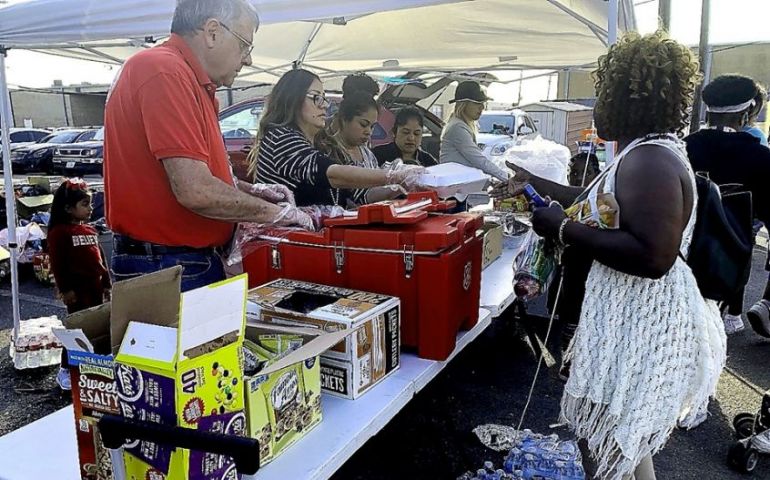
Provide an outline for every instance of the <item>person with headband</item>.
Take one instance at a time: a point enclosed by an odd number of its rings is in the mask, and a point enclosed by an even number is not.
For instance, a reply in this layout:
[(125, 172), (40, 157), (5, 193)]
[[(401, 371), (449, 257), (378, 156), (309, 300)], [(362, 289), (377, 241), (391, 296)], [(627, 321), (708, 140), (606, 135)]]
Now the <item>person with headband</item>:
[(454, 97), (449, 103), (455, 103), (454, 111), (451, 118), (442, 130), (439, 163), (456, 163), (476, 168), (502, 182), (506, 182), (509, 176), (509, 172), (498, 166), (484, 155), (476, 140), (477, 132), (477, 122), (486, 107), (486, 102), (490, 100), (482, 89), (479, 83), (474, 81), (463, 81), (458, 84)]
[[(702, 96), (707, 110), (707, 126), (685, 138), (689, 158), (695, 172), (708, 172), (709, 178), (717, 184), (740, 184), (752, 193), (752, 198), (754, 217), (766, 224), (770, 224), (770, 191), (767, 184), (770, 174), (770, 150), (761, 144), (760, 139), (745, 131), (756, 108), (758, 95), (762, 94), (761, 90), (753, 79), (738, 75), (725, 75), (716, 78), (704, 88)], [(743, 290), (729, 304), (723, 319), (727, 333), (731, 334), (743, 330), (744, 326), (741, 316), (743, 309)], [(766, 322), (770, 317), (770, 282), (761, 300), (750, 309), (747, 315), (755, 315)]]

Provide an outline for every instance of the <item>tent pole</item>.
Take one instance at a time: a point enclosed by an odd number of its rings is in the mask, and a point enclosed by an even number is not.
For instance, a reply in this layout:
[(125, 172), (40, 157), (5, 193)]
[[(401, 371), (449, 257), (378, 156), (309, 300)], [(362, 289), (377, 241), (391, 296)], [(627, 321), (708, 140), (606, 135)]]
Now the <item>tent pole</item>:
[(9, 133), (10, 127), (13, 122), (6, 76), (6, 66), (5, 61), (8, 50), (0, 45), (0, 130), (2, 134), (2, 152), (7, 222), (11, 269), (12, 310), (14, 325), (13, 343), (17, 342), (20, 324), (19, 288), (18, 281), (18, 264), (19, 246), (17, 245), (15, 199), (12, 171), (12, 165), (10, 157), (10, 138)]
[(701, 21), (699, 48), (699, 54), (700, 70), (704, 77), (703, 82), (696, 88), (690, 127), (690, 132), (697, 132), (700, 128), (700, 124), (702, 115), (702, 89), (708, 79), (706, 79), (706, 73), (710, 75), (709, 56), (710, 1), (711, 0), (702, 0)]
[(670, 33), (671, 23), (671, 0), (659, 0), (659, 10), (658, 14), (659, 18), (659, 27)]

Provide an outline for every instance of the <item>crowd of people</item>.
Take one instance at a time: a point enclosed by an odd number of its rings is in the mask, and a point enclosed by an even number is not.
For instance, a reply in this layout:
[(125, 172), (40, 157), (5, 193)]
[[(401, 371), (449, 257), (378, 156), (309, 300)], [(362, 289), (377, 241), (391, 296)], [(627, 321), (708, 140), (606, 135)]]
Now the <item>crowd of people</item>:
[[(705, 300), (686, 261), (698, 212), (695, 172), (706, 172), (717, 183), (739, 183), (752, 192), (755, 217), (766, 225), (770, 218), (770, 194), (761, 187), (770, 167), (766, 136), (752, 126), (765, 101), (765, 91), (749, 78), (734, 76), (716, 78), (702, 93), (708, 107), (707, 126), (685, 137), (694, 93), (700, 79), (697, 62), (689, 49), (660, 32), (645, 36), (628, 34), (600, 58), (595, 74), (597, 98), (594, 114), (598, 136), (617, 143), (619, 154), (602, 172), (594, 155), (578, 155), (570, 162), (569, 187), (544, 179), (510, 163), (507, 170), (486, 159), (476, 142), (476, 123), (489, 100), (478, 82), (460, 82), (452, 102), (456, 107), (441, 136), (440, 162), (454, 162), (480, 169), (497, 179), (492, 195), (499, 198), (517, 195), (529, 184), (553, 202), (532, 212), (533, 231), (561, 246), (563, 253), (561, 316), (570, 333), (562, 373), (566, 380), (560, 415), (573, 428), (593, 463), (590, 474), (609, 479), (655, 479), (652, 456), (663, 448), (674, 427), (692, 427), (703, 421), (726, 357), (726, 331), (737, 331), (743, 298), (731, 301), (723, 322), (716, 302)], [(116, 237), (111, 269), (117, 281), (181, 264), (183, 291), (225, 279), (221, 258), (239, 221), (314, 229), (314, 223), (303, 207), (328, 204), (344, 208), (395, 198), (420, 187), (420, 174), (438, 161), (420, 147), (425, 119), (417, 108), (396, 111), (392, 143), (372, 149), (368, 146), (380, 112), (377, 82), (362, 74), (346, 78), (342, 100), (331, 124), (326, 114), (330, 104), (319, 76), (298, 67), (281, 76), (271, 92), (250, 157), (252, 183), (234, 178), (218, 126), (216, 88), (231, 85), (241, 68), (251, 64), (252, 38), (259, 24), (255, 10), (244, 0), (181, 0), (177, 5), (168, 42), (128, 58), (111, 89), (105, 113), (105, 183), (107, 219)], [(56, 192), (49, 239), (53, 272), (69, 312), (100, 304), (109, 294), (109, 274), (95, 241), (95, 232), (84, 224), (91, 211), (86, 185), (68, 180)], [(612, 197), (618, 205), (619, 228), (595, 228), (567, 216), (566, 207), (589, 204), (600, 195)], [(763, 299), (748, 312), (770, 318), (770, 285)]]

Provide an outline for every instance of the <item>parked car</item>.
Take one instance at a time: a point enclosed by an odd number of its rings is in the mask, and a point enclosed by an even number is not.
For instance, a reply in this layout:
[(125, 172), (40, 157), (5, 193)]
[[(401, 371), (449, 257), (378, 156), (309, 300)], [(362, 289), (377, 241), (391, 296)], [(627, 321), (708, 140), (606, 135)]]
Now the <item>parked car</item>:
[[(52, 132), (43, 129), (25, 128), (10, 128), (9, 134), (10, 140), (10, 150), (12, 150), (36, 142), (49, 135)], [(2, 143), (2, 138), (0, 138), (0, 146)]]
[(57, 147), (54, 151), (52, 163), (54, 173), (69, 176), (91, 174), (103, 174), (103, 153), (104, 129), (102, 126), (94, 135), (92, 140), (88, 141), (80, 141), (76, 143)]
[(478, 120), (479, 132), (477, 139), (478, 144), (488, 158), (502, 155), (510, 148), (522, 139), (535, 135), (537, 131), (535, 124), (527, 113), (518, 109), (511, 110), (495, 110), (485, 111)]
[(11, 159), (13, 171), (17, 173), (36, 172), (53, 173), (52, 166), (53, 153), (57, 146), (84, 141), (92, 140), (98, 130), (71, 129), (50, 134), (37, 142), (26, 146), (15, 149), (11, 154)]
[[(425, 117), (422, 148), (438, 158), (439, 154), (440, 138), (443, 122), (440, 118), (415, 103), (445, 88), (452, 80), (442, 79), (427, 87), (418, 81), (389, 87), (378, 97), (378, 102), (381, 106), (379, 117), (371, 136), (371, 145), (375, 146), (391, 142), (393, 138), (391, 130), (395, 120), (395, 113), (406, 106), (416, 106)], [(247, 157), (254, 144), (265, 103), (265, 97), (259, 97), (238, 103), (222, 110), (219, 115), (221, 132), (236, 176), (246, 181), (251, 181), (247, 173), (248, 169)], [(327, 115), (330, 119), (335, 114), (342, 99), (341, 94), (327, 93), (330, 104)]]

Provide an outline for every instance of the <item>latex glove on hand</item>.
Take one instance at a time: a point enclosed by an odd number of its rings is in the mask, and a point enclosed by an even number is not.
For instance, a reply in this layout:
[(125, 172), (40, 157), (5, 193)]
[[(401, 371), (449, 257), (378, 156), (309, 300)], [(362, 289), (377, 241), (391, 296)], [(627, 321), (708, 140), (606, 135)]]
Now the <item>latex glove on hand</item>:
[(534, 177), (529, 171), (510, 162), (506, 161), (506, 166), (513, 171), (513, 176), (511, 176), (507, 182), (501, 182), (494, 184), (490, 196), (496, 199), (504, 199), (513, 197), (522, 193), (526, 185), (531, 183)]
[(409, 165), (410, 166), (403, 166), (397, 170), (388, 170), (387, 175), (388, 184), (401, 185), (407, 192), (425, 190), (425, 186), (420, 183), (421, 177), (426, 171), (425, 167)]
[(295, 205), (295, 200), (292, 191), (284, 185), (278, 184), (272, 184), (256, 183), (250, 188), (249, 193), (254, 196), (272, 203), (287, 203), (291, 205)]
[(537, 208), (533, 211), (531, 220), (533, 231), (543, 238), (558, 238), (559, 229), (564, 219), (567, 218), (562, 206), (553, 201), (549, 207)]
[(315, 226), (311, 216), (290, 203), (279, 203), (278, 206), (284, 207), (271, 224), (282, 226), (297, 226), (310, 231), (315, 231)]

